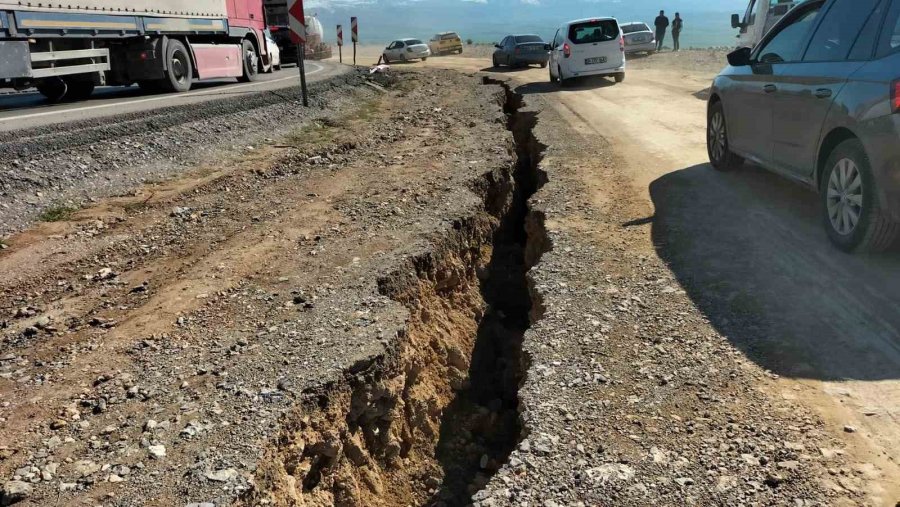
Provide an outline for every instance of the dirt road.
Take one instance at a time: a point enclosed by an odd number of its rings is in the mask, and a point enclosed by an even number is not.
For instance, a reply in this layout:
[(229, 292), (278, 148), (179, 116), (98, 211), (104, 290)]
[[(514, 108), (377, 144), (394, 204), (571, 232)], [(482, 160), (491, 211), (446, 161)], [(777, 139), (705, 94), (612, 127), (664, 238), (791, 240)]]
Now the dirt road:
[(485, 71), (510, 80), (522, 95), (543, 95), (576, 130), (593, 132), (612, 141), (623, 174), (633, 183), (638, 195), (652, 204), (651, 214), (637, 224), (645, 233), (643, 247), (663, 259), (711, 323), (751, 360), (780, 378), (778, 396), (803, 402), (827, 420), (833, 434), (843, 439), (858, 462), (875, 464), (865, 474), (874, 481), (870, 491), (874, 503), (893, 506), (900, 492), (900, 357), (900, 261), (896, 252), (875, 257), (847, 256), (830, 247), (819, 221), (817, 195), (752, 166), (731, 174), (716, 173), (708, 164), (705, 146), (705, 95), (717, 65), (714, 54), (688, 52), (635, 60), (623, 86), (604, 80), (590, 80), (565, 91), (548, 82), (546, 69), (489, 69), (486, 60), (455, 57), (432, 58), (422, 66), (446, 67), (468, 72)]

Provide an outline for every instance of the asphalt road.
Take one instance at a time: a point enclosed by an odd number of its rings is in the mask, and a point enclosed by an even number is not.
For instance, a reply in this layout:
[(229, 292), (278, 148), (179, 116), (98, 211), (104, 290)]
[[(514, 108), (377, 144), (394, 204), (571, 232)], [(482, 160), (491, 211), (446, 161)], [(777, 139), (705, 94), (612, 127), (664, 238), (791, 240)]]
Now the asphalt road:
[[(0, 95), (0, 131), (10, 131), (127, 113), (131, 113), (178, 105), (189, 105), (216, 99), (249, 94), (296, 85), (299, 80), (297, 67), (288, 67), (274, 73), (261, 75), (259, 81), (251, 83), (237, 83), (232, 79), (196, 83), (191, 91), (183, 94), (158, 94), (146, 93), (136, 86), (126, 87), (99, 87), (89, 100), (71, 103), (50, 104), (37, 92)], [(341, 73), (350, 68), (333, 62), (307, 62), (307, 74), (309, 82), (319, 81)]]

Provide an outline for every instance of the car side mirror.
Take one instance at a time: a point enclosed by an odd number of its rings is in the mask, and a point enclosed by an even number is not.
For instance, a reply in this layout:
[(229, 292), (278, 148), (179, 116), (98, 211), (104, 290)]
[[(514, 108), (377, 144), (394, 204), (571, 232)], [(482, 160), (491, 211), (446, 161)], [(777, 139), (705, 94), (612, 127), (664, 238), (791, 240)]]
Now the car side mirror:
[(741, 47), (727, 55), (728, 64), (735, 67), (747, 66), (751, 64), (751, 58), (752, 50), (748, 47)]
[(496, 43), (494, 43), (494, 47), (499, 49), (501, 48), (500, 44)]
[(741, 16), (737, 14), (733, 14), (731, 17), (731, 24), (732, 28), (743, 28), (742, 23), (740, 17)]

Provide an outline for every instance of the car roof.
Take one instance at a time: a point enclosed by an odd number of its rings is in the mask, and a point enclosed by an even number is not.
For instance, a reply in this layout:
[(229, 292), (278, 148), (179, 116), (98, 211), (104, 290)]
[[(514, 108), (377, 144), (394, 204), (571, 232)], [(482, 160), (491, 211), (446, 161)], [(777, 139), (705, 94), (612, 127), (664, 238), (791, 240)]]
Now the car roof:
[(397, 40), (405, 42), (414, 40), (421, 41), (420, 39), (414, 38), (403, 38), (401, 39), (397, 39)]
[(445, 32), (438, 32), (437, 35), (442, 35), (457, 34), (457, 32), (453, 31), (447, 31)]
[(617, 18), (611, 17), (591, 17), (589, 18), (584, 18), (570, 21), (564, 24), (569, 25), (594, 21), (601, 21), (612, 20), (618, 22)]
[(539, 35), (535, 34), (510, 34), (509, 37), (526, 37), (524, 36), (531, 37), (540, 37)]
[(639, 25), (650, 26), (646, 23), (641, 21), (634, 21), (630, 22), (621, 23), (619, 24), (623, 26), (632, 25)]

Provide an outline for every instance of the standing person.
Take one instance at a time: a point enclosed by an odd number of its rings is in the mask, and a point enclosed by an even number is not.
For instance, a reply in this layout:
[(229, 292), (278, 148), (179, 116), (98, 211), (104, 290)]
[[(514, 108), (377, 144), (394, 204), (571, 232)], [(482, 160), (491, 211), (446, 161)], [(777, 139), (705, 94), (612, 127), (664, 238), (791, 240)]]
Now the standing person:
[(674, 51), (680, 51), (680, 43), (679, 39), (683, 26), (683, 21), (679, 13), (676, 12), (674, 20), (672, 22), (672, 34), (674, 47)]
[(657, 51), (661, 51), (663, 49), (663, 45), (666, 32), (666, 30), (670, 24), (669, 19), (665, 16), (665, 12), (661, 9), (659, 16), (655, 20), (656, 33), (657, 43)]

